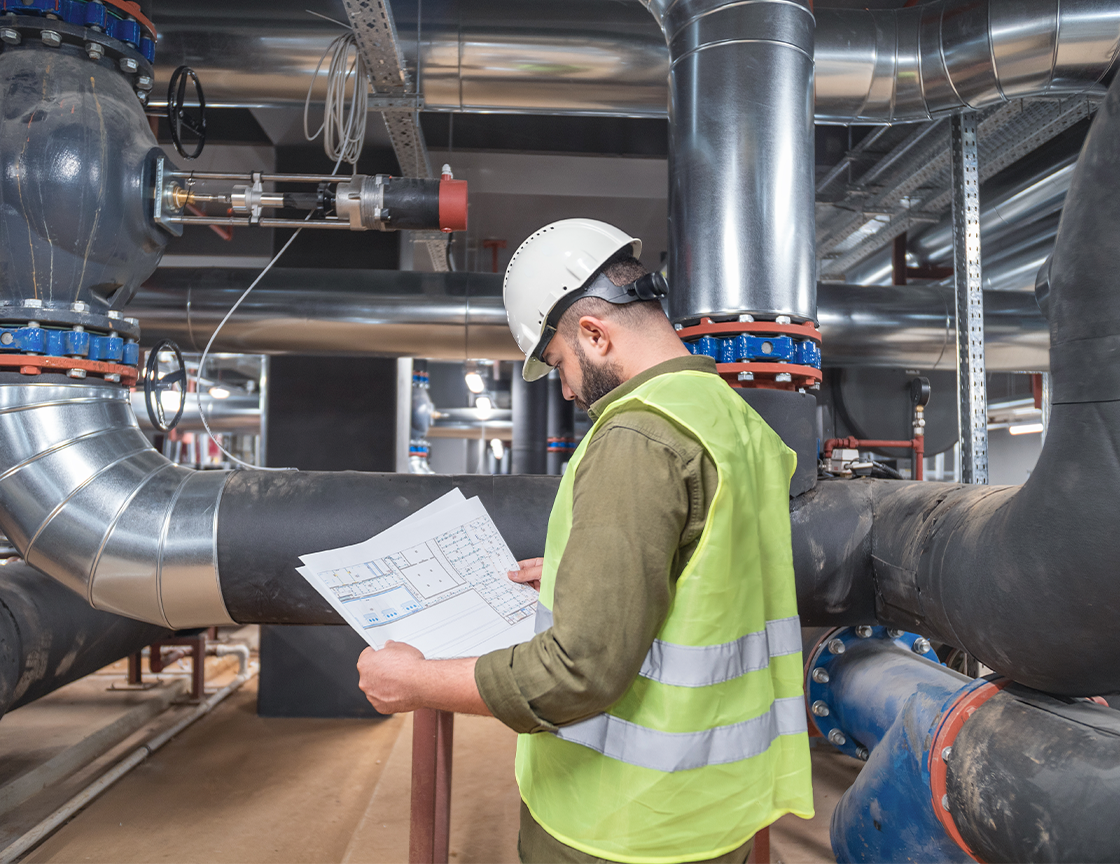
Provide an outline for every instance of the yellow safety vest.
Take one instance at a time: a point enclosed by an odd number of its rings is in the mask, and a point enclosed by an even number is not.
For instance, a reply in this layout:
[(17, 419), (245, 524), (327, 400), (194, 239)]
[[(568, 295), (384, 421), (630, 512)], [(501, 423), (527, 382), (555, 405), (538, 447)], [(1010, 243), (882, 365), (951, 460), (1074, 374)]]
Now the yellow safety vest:
[[(563, 478), (549, 519), (537, 621), (538, 632), (552, 625), (555, 574), (571, 530), (574, 479), (589, 441), (610, 415), (637, 402), (664, 415), (700, 441), (718, 470), (719, 482), (699, 544), (677, 582), (670, 610), (633, 684), (607, 712), (548, 733), (519, 736), (515, 771), (523, 800), (538, 823), (559, 841), (591, 855), (623, 862), (682, 862), (716, 857), (733, 850), (787, 812), (811, 819), (813, 806), (802, 676), (801, 644), (791, 550), (788, 492), (797, 457), (723, 379), (709, 373), (685, 371), (658, 375), (607, 407), (574, 455)], [(580, 609), (559, 608), (554, 615), (580, 615)]]

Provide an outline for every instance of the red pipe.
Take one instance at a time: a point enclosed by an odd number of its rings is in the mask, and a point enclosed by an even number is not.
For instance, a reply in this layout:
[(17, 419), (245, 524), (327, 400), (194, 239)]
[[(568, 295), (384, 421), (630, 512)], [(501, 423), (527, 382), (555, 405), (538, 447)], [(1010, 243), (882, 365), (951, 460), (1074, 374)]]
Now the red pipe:
[(834, 449), (888, 449), (892, 448), (911, 449), (914, 454), (914, 480), (924, 480), (924, 436), (918, 436), (909, 440), (860, 439), (852, 437), (828, 439), (824, 442), (823, 449), (824, 458), (831, 458)]

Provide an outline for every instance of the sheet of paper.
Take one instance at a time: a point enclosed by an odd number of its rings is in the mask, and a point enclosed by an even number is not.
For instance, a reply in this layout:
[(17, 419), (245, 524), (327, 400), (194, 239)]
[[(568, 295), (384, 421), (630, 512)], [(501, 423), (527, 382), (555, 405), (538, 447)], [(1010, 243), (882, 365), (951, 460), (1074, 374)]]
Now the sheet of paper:
[(388, 639), (409, 643), (431, 659), (472, 656), (532, 639), (537, 594), (530, 588), (509, 581), (507, 573), (518, 565), (479, 499), (464, 499), (451, 493), (362, 544), (300, 556), (305, 565), (297, 570), (374, 648), (381, 648)]

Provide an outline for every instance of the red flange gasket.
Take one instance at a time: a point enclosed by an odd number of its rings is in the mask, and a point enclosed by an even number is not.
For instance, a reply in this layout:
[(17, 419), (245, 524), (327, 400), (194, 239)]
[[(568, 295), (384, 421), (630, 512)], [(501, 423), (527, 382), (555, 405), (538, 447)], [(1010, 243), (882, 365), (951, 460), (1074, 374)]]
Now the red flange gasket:
[(92, 373), (103, 377), (110, 374), (120, 375), (120, 384), (127, 386), (134, 385), (138, 377), (138, 369), (134, 367), (78, 358), (35, 355), (7, 354), (0, 354), (0, 369), (7, 367), (18, 367), (18, 371), (22, 374), (31, 376), (38, 375), (45, 371), (65, 373), (72, 369), (83, 369), (87, 374)]
[(810, 339), (818, 343), (821, 343), (821, 333), (811, 321), (800, 324), (780, 324), (770, 321), (741, 322), (737, 321), (721, 322), (714, 322), (709, 318), (702, 318), (699, 324), (677, 330), (677, 335), (683, 339), (705, 336), (732, 336), (741, 334), (784, 335)]
[(949, 810), (941, 804), (947, 793), (947, 764), (942, 755), (945, 749), (952, 746), (959, 732), (977, 709), (1011, 683), (1010, 679), (998, 679), (984, 684), (964, 694), (943, 716), (933, 736), (929, 758), (930, 786), (934, 813), (949, 835), (973, 860), (979, 860), (960, 834)]
[[(809, 388), (822, 382), (822, 371), (813, 367), (795, 364), (767, 362), (744, 362), (740, 363), (717, 363), (717, 372), (733, 387), (749, 387), (759, 389), (777, 389), (792, 390), (800, 388)], [(751, 372), (754, 376), (752, 381), (740, 381), (737, 376), (742, 372)], [(790, 382), (778, 382), (774, 380), (777, 374), (788, 373), (791, 377)]]

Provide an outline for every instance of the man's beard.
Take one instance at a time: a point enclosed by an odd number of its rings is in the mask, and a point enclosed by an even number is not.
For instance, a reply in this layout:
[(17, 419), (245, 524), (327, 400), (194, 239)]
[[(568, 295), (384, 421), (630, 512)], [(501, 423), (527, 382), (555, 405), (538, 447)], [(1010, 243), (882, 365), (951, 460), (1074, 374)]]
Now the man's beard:
[(582, 410), (587, 411), (589, 407), (623, 383), (618, 364), (613, 362), (595, 366), (590, 361), (577, 341), (575, 347), (582, 377), (581, 388), (582, 392), (573, 391), (575, 404)]

